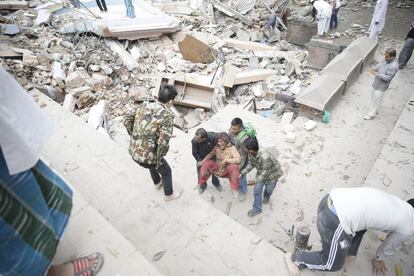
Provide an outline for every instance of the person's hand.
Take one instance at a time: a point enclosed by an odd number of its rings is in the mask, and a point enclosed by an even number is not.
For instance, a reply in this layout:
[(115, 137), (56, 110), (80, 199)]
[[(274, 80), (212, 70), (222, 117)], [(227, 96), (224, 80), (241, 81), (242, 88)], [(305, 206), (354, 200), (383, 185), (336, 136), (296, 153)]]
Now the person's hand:
[(376, 69), (370, 69), (369, 72), (370, 73), (375, 76), (377, 73)]
[(203, 162), (204, 161), (199, 161), (198, 163), (197, 161), (197, 166), (200, 166), (198, 167), (202, 166)]
[(379, 23), (379, 21), (377, 21), (376, 20), (375, 25), (378, 25)]
[(218, 177), (220, 177), (224, 174), (220, 171), (216, 171), (212, 173), (214, 174), (214, 175)]
[(255, 181), (253, 180), (249, 180), (248, 182), (248, 186), (252, 186), (255, 185)]
[(375, 258), (371, 260), (372, 266), (372, 270), (375, 275), (379, 275), (379, 273), (380, 273), (384, 275), (386, 274), (384, 273), (388, 271), (384, 262), (380, 260), (376, 260)]

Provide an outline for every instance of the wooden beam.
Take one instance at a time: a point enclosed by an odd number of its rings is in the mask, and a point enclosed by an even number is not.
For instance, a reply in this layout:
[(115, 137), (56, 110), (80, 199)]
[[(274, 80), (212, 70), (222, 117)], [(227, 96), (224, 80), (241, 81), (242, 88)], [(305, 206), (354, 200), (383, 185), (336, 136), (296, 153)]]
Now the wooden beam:
[(237, 73), (236, 77), (234, 81), (234, 85), (242, 84), (247, 83), (254, 82), (267, 79), (269, 77), (275, 74), (276, 74), (277, 71), (273, 70), (262, 69), (258, 69), (256, 70), (241, 72)]
[(217, 9), (227, 15), (238, 19), (243, 23), (249, 26), (253, 25), (253, 21), (244, 16), (232, 8), (216, 0), (210, 0), (209, 2)]
[(226, 46), (242, 49), (250, 50), (263, 51), (278, 51), (278, 49), (276, 47), (267, 45), (260, 43), (256, 42), (240, 41), (242, 40), (233, 39), (227, 38), (229, 39), (224, 39)]

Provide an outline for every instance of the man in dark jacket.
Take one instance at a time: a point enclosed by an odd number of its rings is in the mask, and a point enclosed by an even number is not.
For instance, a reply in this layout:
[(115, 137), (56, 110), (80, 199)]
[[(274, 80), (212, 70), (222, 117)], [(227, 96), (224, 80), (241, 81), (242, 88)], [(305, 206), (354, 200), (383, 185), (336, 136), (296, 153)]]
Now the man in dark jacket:
[[(203, 128), (197, 129), (194, 137), (192, 140), (192, 153), (197, 163), (197, 177), (199, 177), (201, 162), (213, 149), (217, 143), (217, 133), (212, 132), (208, 132)], [(212, 175), (212, 184), (218, 189), (216, 190), (222, 191), (223, 189), (220, 183), (218, 178), (214, 175)], [(199, 192), (200, 194), (204, 192), (207, 186), (199, 186)]]

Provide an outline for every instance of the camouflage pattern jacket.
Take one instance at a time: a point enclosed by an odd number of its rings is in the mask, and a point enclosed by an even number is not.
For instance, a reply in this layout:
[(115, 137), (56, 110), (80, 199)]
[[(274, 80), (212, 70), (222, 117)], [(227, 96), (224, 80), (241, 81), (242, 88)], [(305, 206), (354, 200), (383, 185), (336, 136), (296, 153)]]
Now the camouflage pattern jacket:
[(173, 133), (173, 126), (174, 116), (172, 112), (159, 102), (144, 102), (137, 110), (135, 114), (133, 113), (126, 116), (124, 124), (131, 137), (129, 152), (133, 159), (139, 163), (160, 166), (160, 161), (167, 153), (169, 149), (169, 141)]

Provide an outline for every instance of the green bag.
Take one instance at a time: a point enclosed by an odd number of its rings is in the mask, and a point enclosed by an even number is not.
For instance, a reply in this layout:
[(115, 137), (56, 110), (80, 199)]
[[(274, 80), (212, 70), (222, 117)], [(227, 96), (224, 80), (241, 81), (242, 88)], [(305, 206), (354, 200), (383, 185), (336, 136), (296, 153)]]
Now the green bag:
[(238, 134), (236, 139), (238, 143), (246, 134), (249, 138), (256, 137), (256, 131), (254, 127), (251, 123), (248, 122), (244, 124), (244, 129)]

